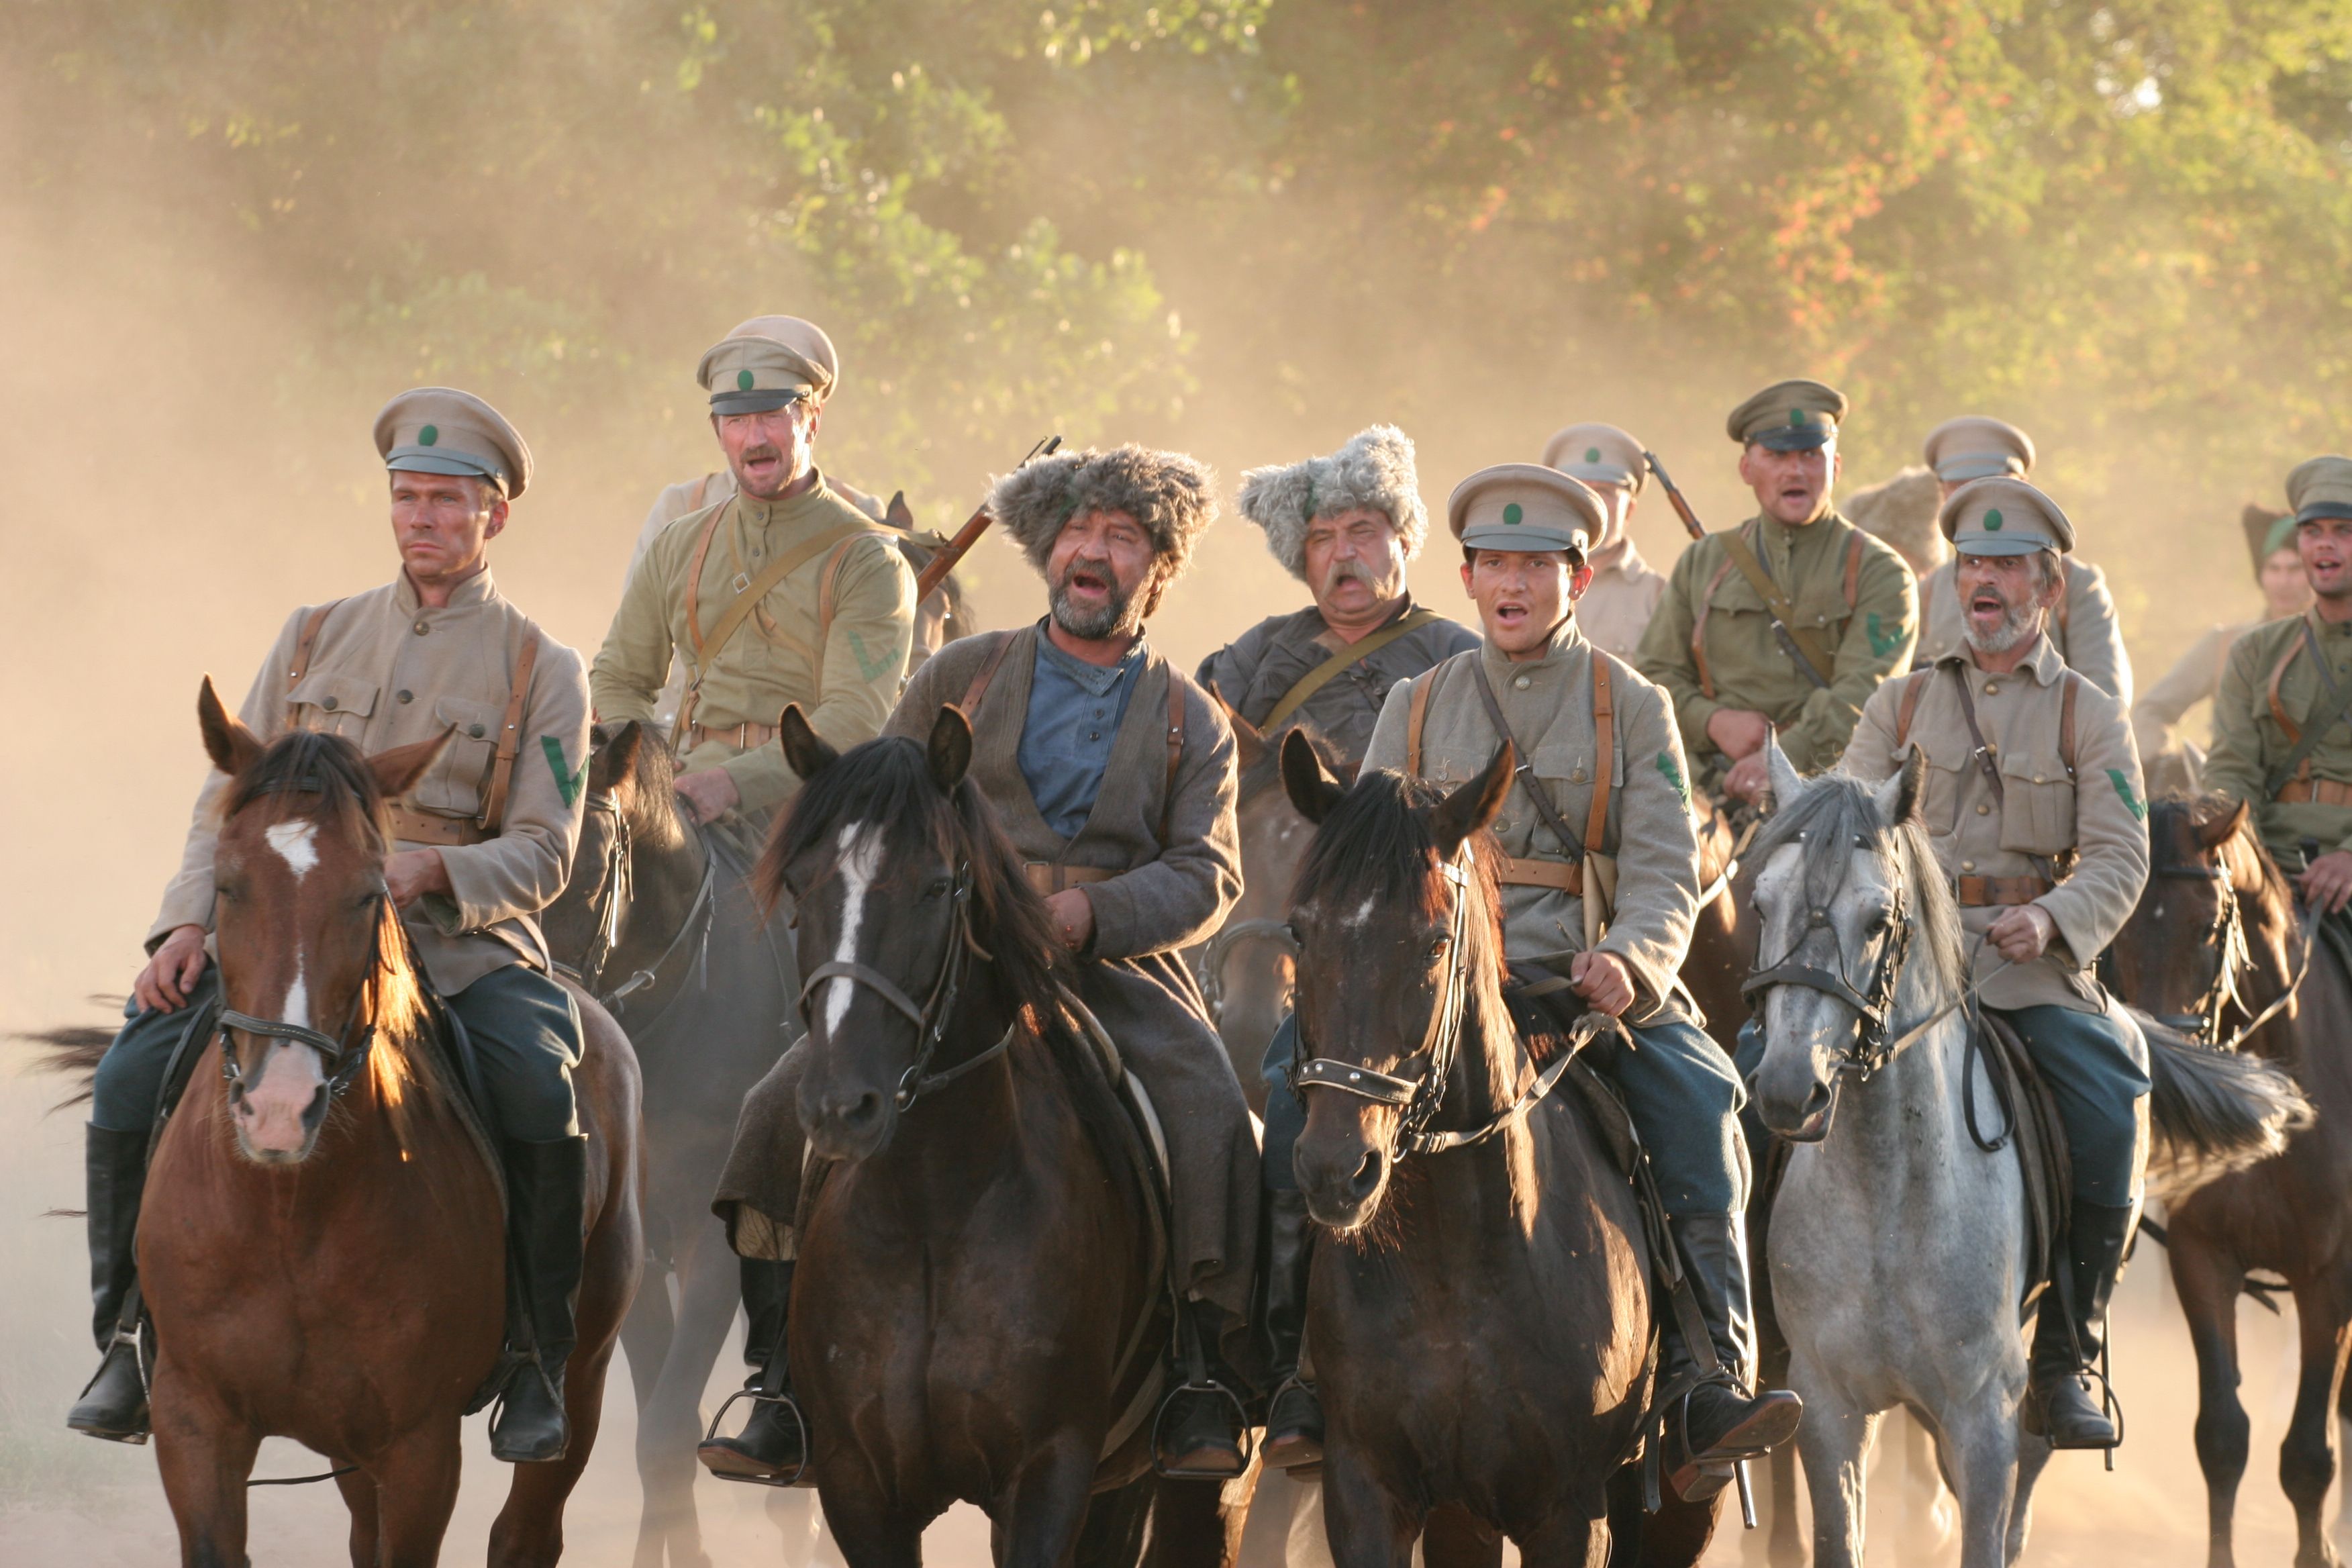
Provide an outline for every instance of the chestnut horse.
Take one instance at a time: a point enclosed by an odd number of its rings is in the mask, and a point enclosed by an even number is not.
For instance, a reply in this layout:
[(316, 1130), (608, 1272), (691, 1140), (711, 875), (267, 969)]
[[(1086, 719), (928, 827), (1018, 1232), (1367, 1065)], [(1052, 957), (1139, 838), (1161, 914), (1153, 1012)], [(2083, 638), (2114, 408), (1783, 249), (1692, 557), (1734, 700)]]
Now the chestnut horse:
[(755, 879), (764, 899), (792, 898), (810, 1034), (795, 1049), (798, 1115), (812, 1158), (799, 1204), (789, 1369), (812, 1433), (813, 1469), (830, 1526), (850, 1568), (911, 1568), (926, 1525), (957, 1500), (976, 1503), (992, 1518), (998, 1563), (1022, 1568), (1132, 1564), (1150, 1510), (1154, 1561), (1216, 1565), (1228, 1551), (1214, 1483), (1159, 1481), (1150, 1472), (1155, 1394), (1168, 1331), (1165, 1250), (1134, 1128), (1116, 1095), (1113, 1062), (1066, 1009), (1071, 979), (1045, 909), (969, 770), (972, 731), (960, 710), (942, 707), (927, 743), (885, 736), (836, 754), (793, 706), (783, 710), (780, 740), (803, 788), (772, 836)]
[[(440, 739), (366, 757), (341, 737), (298, 731), (268, 745), (223, 710), (207, 679), (198, 707), (206, 752), (231, 779), (216, 857), (218, 960), (224, 1008), (252, 1019), (293, 1018), (301, 1034), (222, 1028), (195, 1061), (187, 1092), (157, 1140), (137, 1242), (140, 1275), (157, 1343), (151, 1403), (157, 1459), (188, 1565), (225, 1568), (247, 1563), (247, 1480), (263, 1436), (290, 1436), (338, 1466), (354, 1564), (410, 1568), (436, 1563), (459, 1487), (460, 1418), (499, 1366), (506, 1313), (502, 1178), (457, 1102), (443, 1024), (383, 883), (388, 805), (419, 779), (440, 750)], [(583, 995), (583, 1056), (575, 1075), (581, 1124), (591, 1135), (586, 1256), (566, 1389), (572, 1439), (564, 1460), (519, 1466), (488, 1544), (491, 1564), (549, 1564), (561, 1558), (562, 1509), (593, 1447), (606, 1365), (639, 1270), (636, 1069), (624, 1037), (601, 1009)]]
[(1505, 970), (1492, 823), (1512, 784), (1513, 750), (1507, 741), (1480, 775), (1446, 795), (1383, 770), (1344, 790), (1301, 736), (1286, 740), (1282, 770), (1292, 802), (1319, 827), (1295, 889), (1292, 922), (1300, 935), (1298, 1015), (1307, 1117), (1295, 1162), (1312, 1215), (1332, 1233), (1312, 1267), (1307, 1330), (1326, 1411), (1323, 1483), (1327, 1534), (1340, 1568), (1404, 1568), (1434, 1510), (1455, 1509), (1516, 1542), (1528, 1568), (1580, 1568), (1603, 1560), (1695, 1563), (1712, 1531), (1716, 1500), (1643, 1516), (1634, 1453), (1652, 1389), (1650, 1255), (1636, 1197), (1568, 1090), (1546, 1097), (1569, 1064), (1524, 1052), (1502, 994)]
[(2352, 979), (2332, 944), (2306, 932), (2292, 887), (2252, 830), (2247, 805), (2213, 795), (2154, 801), (2149, 820), (2153, 868), (2138, 905), (2108, 950), (2110, 985), (2129, 1003), (2221, 1041), (2243, 1037), (2242, 1049), (2288, 1068), (2317, 1111), (2315, 1122), (2293, 1136), (2283, 1154), (2208, 1185), (2168, 1212), (2169, 1266), (2190, 1330), (2200, 1377), (2195, 1447), (2208, 1485), (2210, 1568), (2231, 1564), (2235, 1495), (2248, 1461), (2249, 1420), (2238, 1396), (2237, 1301), (2255, 1270), (2283, 1276), (2295, 1300), (2302, 1361), (2294, 1407), (2280, 1453), (2280, 1479), (2298, 1521), (2297, 1563), (2311, 1568), (2338, 1561), (2327, 1540), (2322, 1509), (2336, 1468), (2329, 1434), (2352, 1317)]

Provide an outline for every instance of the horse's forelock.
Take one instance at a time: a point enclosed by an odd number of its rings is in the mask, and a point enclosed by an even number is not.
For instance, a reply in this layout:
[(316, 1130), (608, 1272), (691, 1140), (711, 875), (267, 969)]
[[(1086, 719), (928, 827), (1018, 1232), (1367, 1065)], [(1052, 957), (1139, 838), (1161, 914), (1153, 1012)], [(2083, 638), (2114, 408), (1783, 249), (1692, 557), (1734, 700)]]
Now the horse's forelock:
[[(1293, 894), (1296, 905), (1316, 902), (1351, 905), (1371, 899), (1377, 907), (1408, 905), (1426, 914), (1442, 906), (1435, 865), (1437, 847), (1428, 827), (1427, 811), (1445, 796), (1441, 787), (1386, 769), (1364, 773), (1324, 818), (1302, 863)], [(1481, 833), (1473, 842), (1473, 873), (1481, 887), (1492, 891), (1498, 851), (1490, 835)]]
[(267, 823), (301, 817), (320, 821), (362, 852), (380, 858), (389, 844), (387, 801), (364, 755), (351, 741), (324, 732), (297, 730), (277, 738), (234, 782), (224, 798), (224, 823), (258, 805)]
[(1785, 846), (1798, 846), (1808, 907), (1825, 908), (1843, 886), (1855, 848), (1864, 848), (1892, 863), (1906, 889), (1942, 990), (1948, 994), (1964, 983), (1965, 953), (1957, 905), (1934, 855), (1927, 830), (1916, 818), (1891, 826), (1882, 817), (1875, 787), (1844, 773), (1832, 773), (1810, 780), (1804, 792), (1767, 818), (1756, 839), (1755, 858), (1763, 865)]

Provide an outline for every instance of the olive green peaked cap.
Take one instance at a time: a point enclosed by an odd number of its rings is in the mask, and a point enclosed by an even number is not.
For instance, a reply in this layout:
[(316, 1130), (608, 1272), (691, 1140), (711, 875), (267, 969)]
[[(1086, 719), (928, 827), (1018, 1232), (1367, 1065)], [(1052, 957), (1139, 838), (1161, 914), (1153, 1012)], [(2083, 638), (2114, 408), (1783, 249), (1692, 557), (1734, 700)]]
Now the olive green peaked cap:
[(776, 409), (805, 397), (822, 404), (838, 381), (838, 358), (830, 338), (814, 323), (794, 316), (757, 316), (739, 325), (704, 354), (698, 368), (698, 380), (710, 395), (710, 407), (717, 414), (747, 414)]
[(2021, 555), (2046, 549), (2063, 554), (2074, 548), (2075, 538), (2072, 522), (2053, 500), (2025, 480), (2008, 477), (1992, 477), (1967, 482), (1945, 500), (1939, 515), (1940, 530), (1961, 555)]
[(382, 408), (374, 424), (373, 439), (388, 470), (423, 472), (490, 479), (509, 500), (522, 494), (532, 474), (532, 462), (529, 448), (514, 427), (485, 400), (464, 391), (443, 387), (420, 387), (397, 395)]
[(1828, 445), (1847, 416), (1850, 402), (1842, 392), (1812, 379), (1796, 378), (1777, 383), (1750, 396), (1731, 412), (1726, 426), (1731, 439), (1743, 445), (1759, 445), (1777, 451), (1806, 450)]
[(2321, 518), (2352, 518), (2352, 458), (2334, 455), (2311, 458), (2292, 471), (2286, 480), (2286, 498), (2298, 523)]
[(1638, 496), (1649, 477), (1641, 443), (1628, 432), (1612, 425), (1595, 422), (1571, 425), (1552, 435), (1544, 450), (1543, 464), (1588, 484), (1607, 483), (1626, 486)]
[(1448, 520), (1451, 530), (1464, 545), (1483, 549), (1526, 552), (1566, 551), (1582, 557), (1589, 552), (1590, 542), (1603, 531), (1606, 512), (1598, 496), (1583, 482), (1547, 466), (1511, 462), (1481, 469), (1459, 483), (1448, 501)]

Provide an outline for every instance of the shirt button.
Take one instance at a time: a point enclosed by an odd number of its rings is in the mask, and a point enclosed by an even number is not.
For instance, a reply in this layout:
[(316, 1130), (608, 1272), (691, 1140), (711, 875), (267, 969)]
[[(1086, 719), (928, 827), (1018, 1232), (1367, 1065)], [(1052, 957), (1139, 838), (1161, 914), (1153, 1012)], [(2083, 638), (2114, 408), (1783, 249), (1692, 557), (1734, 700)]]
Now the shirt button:
[(479, 723), (469, 725), (467, 732), (472, 738), (483, 738), (486, 732), (485, 726)]
[(1520, 675), (1515, 679), (1514, 685), (1516, 689), (1524, 690), (1529, 689), (1531, 685), (1531, 679), (1526, 675)]
[(410, 703), (413, 700), (413, 693), (407, 689), (401, 689), (396, 694), (397, 700), (404, 704)]
[(324, 697), (321, 706), (331, 711), (336, 710), (339, 704), (338, 699), (332, 696)]
[(413, 629), (415, 635), (422, 636), (426, 635), (428, 628), (428, 625), (424, 619), (420, 619), (414, 624)]
[(1962, 860), (1961, 867), (1963, 871), (1972, 872), (1977, 868), (1974, 860)]
[(1976, 814), (1979, 816), (1989, 815), (1990, 807), (1987, 804), (1979, 803), (1976, 807)]
[(1088, 737), (1089, 741), (1094, 741), (1098, 742), (1100, 738), (1100, 731), (1090, 731)]

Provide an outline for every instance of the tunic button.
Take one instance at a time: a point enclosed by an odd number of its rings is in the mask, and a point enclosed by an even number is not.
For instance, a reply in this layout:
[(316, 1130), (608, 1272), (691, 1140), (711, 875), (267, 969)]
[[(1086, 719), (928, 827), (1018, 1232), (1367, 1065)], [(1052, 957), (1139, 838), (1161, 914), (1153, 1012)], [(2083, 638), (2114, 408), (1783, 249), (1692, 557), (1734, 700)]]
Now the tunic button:
[(1962, 870), (1971, 872), (1976, 869), (1975, 862), (1971, 860), (1963, 860), (1961, 867)]
[(1582, 783), (1586, 781), (1586, 773), (1584, 769), (1579, 767), (1572, 770), (1569, 777), (1570, 783)]
[(483, 738), (486, 732), (485, 726), (479, 723), (475, 723), (468, 727), (468, 735), (474, 738)]
[(415, 635), (422, 636), (426, 635), (428, 628), (428, 624), (421, 619), (414, 624), (413, 629)]
[(2044, 776), (2041, 774), (2035, 774), (2033, 777), (2033, 782), (2038, 784), (2042, 784), (2045, 782)]
[(1529, 676), (1522, 675), (1515, 679), (1514, 684), (1515, 688), (1524, 690), (1529, 689), (1531, 682)]
[(1986, 695), (1997, 695), (2000, 689), (1997, 682), (1988, 681), (1984, 689)]
[(1976, 806), (1976, 814), (1979, 816), (1989, 815), (1990, 808), (1988, 805), (1980, 803)]
[(410, 703), (413, 700), (413, 693), (407, 689), (401, 689), (396, 694), (397, 700), (404, 704)]
[(338, 706), (338, 699), (332, 696), (329, 696), (323, 699), (321, 706), (328, 710), (335, 710)]

